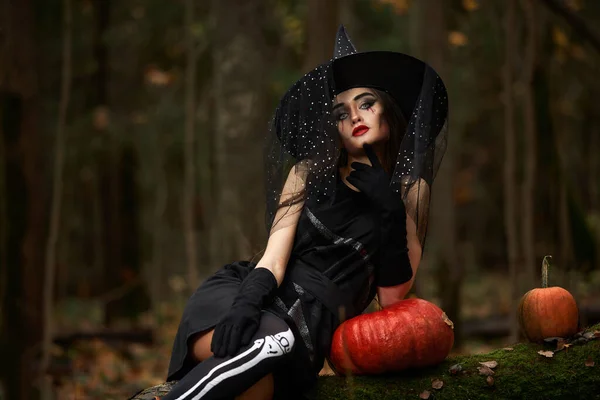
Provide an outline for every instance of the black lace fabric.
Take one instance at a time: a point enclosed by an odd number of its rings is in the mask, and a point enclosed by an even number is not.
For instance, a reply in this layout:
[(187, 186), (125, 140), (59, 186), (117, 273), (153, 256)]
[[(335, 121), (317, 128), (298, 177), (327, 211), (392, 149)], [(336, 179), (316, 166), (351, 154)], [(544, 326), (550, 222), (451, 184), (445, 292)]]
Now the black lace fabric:
[(392, 175), (390, 184), (393, 189), (402, 193), (403, 198), (408, 216), (412, 218), (416, 225), (417, 234), (423, 247), (424, 245), (433, 183), (447, 146), (448, 122), (448, 102), (446, 89), (441, 79), (434, 70), (426, 66), (424, 72), (423, 82), (420, 94), (416, 102), (405, 133), (401, 143), (396, 165)]
[(331, 201), (335, 193), (336, 166), (340, 147), (337, 129), (331, 117), (333, 94), (331, 63), (329, 62), (316, 68), (293, 85), (281, 99), (271, 123), (265, 151), (265, 167), (267, 206), (267, 227), (271, 233), (289, 225), (290, 217), (301, 210), (306, 201), (319, 203)]

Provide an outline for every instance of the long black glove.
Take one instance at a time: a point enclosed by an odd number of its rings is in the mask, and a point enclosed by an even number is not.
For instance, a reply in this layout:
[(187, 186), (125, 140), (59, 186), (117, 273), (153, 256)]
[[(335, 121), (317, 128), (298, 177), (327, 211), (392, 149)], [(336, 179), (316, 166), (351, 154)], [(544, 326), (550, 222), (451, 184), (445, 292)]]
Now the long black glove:
[(411, 279), (413, 274), (408, 255), (406, 224), (406, 213), (403, 201), (399, 193), (394, 193), (390, 186), (390, 178), (381, 165), (371, 145), (363, 144), (365, 152), (371, 162), (372, 166), (354, 161), (351, 166), (354, 170), (347, 176), (347, 181), (358, 189), (368, 197), (379, 212), (381, 217), (380, 236), (380, 263), (377, 280), (378, 286), (392, 286), (404, 283)]
[(216, 326), (214, 332), (211, 344), (211, 350), (216, 357), (232, 356), (236, 354), (241, 347), (247, 345), (258, 328), (260, 320), (262, 306), (271, 298), (277, 287), (277, 282), (272, 272), (265, 268), (260, 267), (251, 271), (241, 284), (237, 295), (229, 311)]

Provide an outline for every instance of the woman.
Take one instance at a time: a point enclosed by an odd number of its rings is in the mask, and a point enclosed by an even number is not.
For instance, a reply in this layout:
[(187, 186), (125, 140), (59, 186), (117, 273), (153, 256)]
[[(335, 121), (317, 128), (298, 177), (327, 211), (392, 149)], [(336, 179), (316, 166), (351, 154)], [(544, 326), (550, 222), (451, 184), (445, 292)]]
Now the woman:
[(163, 400), (240, 398), (245, 399), (298, 398), (312, 386), (329, 350), (334, 329), (344, 320), (360, 314), (377, 294), (381, 306), (386, 307), (403, 298), (410, 289), (420, 261), (425, 237), (430, 188), (445, 148), (447, 111), (446, 91), (438, 75), (423, 62), (399, 53), (385, 52), (357, 53), (342, 26), (338, 32), (333, 59), (310, 72), (292, 86), (281, 100), (274, 116), (266, 160), (267, 192), (267, 223), (270, 233), (265, 253), (258, 263), (236, 262), (223, 267), (201, 285), (188, 301), (173, 348), (168, 380), (180, 380)]

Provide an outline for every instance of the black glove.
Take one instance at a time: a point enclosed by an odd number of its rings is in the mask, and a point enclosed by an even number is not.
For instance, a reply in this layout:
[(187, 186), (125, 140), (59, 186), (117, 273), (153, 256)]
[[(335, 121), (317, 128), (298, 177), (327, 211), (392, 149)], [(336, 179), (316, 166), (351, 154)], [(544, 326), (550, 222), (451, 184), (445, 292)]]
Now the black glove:
[(406, 224), (406, 213), (404, 203), (399, 193), (394, 193), (390, 186), (390, 178), (381, 165), (371, 145), (363, 144), (365, 152), (371, 162), (372, 166), (354, 161), (351, 166), (354, 170), (347, 176), (347, 181), (367, 196), (381, 215), (380, 234), (380, 266), (377, 281), (378, 286), (392, 286), (401, 284), (410, 280), (413, 274), (408, 255)]
[(215, 357), (234, 356), (241, 347), (249, 343), (259, 326), (262, 307), (273, 295), (277, 287), (277, 282), (272, 272), (265, 268), (260, 267), (251, 271), (241, 284), (237, 295), (229, 311), (216, 326), (214, 332), (211, 344), (211, 350)]

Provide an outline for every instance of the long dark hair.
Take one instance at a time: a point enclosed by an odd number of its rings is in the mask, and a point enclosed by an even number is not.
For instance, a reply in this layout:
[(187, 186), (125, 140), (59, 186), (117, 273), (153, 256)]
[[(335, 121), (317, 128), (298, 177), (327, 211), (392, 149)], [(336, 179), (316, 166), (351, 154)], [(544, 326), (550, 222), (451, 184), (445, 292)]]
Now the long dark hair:
[(385, 92), (375, 89), (374, 91), (376, 95), (382, 102), (384, 112), (383, 114), (386, 121), (388, 123), (390, 135), (388, 142), (386, 144), (386, 150), (384, 153), (384, 158), (381, 162), (386, 172), (390, 173), (393, 171), (399, 152), (401, 142), (407, 128), (407, 122), (400, 108), (392, 96)]
[[(392, 96), (386, 92), (376, 89), (371, 89), (382, 105), (383, 109), (383, 117), (386, 121), (389, 127), (389, 139), (386, 144), (382, 162), (382, 166), (390, 175), (394, 168), (398, 155), (401, 142), (407, 127), (407, 122), (400, 108)], [(346, 150), (342, 148), (338, 160), (338, 168), (347, 165), (348, 161)]]

